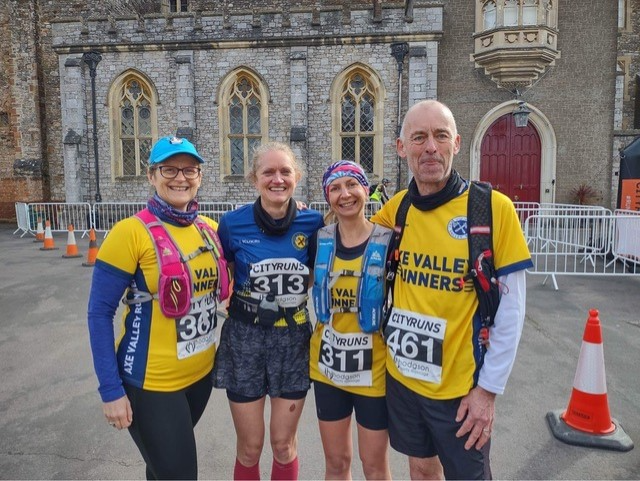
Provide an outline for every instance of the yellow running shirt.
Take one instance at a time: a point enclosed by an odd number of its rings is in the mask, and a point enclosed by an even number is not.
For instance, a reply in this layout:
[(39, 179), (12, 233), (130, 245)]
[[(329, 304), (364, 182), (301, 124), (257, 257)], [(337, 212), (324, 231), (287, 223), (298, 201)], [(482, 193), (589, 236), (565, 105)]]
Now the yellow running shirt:
[[(462, 288), (456, 281), (467, 273), (469, 252), (466, 219), (468, 190), (436, 209), (423, 211), (411, 206), (408, 211), (400, 249), (398, 272), (394, 288), (394, 312), (385, 331), (387, 346), (387, 371), (398, 381), (418, 394), (435, 399), (452, 399), (466, 395), (473, 386), (474, 373), (479, 368), (473, 351), (478, 342), (474, 335), (474, 315), (478, 307), (478, 301), (471, 281), (467, 281)], [(530, 256), (513, 203), (500, 192), (492, 191), (492, 202), (494, 262), (499, 277), (531, 266)], [(394, 196), (371, 220), (391, 229), (395, 224), (395, 215), (406, 190)]]

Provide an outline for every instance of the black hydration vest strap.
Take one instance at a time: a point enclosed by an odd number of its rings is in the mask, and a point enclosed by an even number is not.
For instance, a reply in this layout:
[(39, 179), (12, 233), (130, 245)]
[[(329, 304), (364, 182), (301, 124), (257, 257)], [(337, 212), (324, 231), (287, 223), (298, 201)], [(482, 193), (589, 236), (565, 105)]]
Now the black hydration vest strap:
[(412, 202), (407, 191), (403, 197), (396, 213), (395, 225), (390, 246), (389, 246), (386, 266), (387, 268), (387, 284), (383, 306), (383, 314), (382, 331), (384, 332), (393, 304), (393, 291), (399, 262), (400, 252), (400, 245), (404, 230), (407, 214)]

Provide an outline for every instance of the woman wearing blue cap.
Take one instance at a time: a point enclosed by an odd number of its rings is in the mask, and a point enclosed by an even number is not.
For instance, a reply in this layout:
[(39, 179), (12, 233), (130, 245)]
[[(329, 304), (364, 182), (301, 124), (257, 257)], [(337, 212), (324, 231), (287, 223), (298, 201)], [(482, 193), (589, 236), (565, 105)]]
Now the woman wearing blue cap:
[(386, 350), (381, 333), (382, 309), (385, 291), (385, 267), (392, 230), (372, 224), (365, 216), (364, 210), (368, 199), (369, 182), (360, 164), (343, 160), (329, 166), (323, 176), (324, 195), (337, 222), (319, 230), (315, 247), (313, 298), (318, 321), (311, 340), (310, 375), (313, 380), (317, 414), (325, 457), (325, 479), (351, 479), (351, 464), (353, 455), (351, 419), (354, 410), (357, 424), (359, 456), (366, 479), (390, 479), (388, 448), (387, 413), (385, 394), (385, 368)]
[[(147, 178), (156, 191), (144, 210), (116, 224), (105, 239), (99, 251), (94, 269), (88, 308), (88, 321), (91, 347), (106, 421), (118, 430), (127, 428), (145, 460), (147, 479), (196, 479), (198, 474), (194, 429), (206, 406), (212, 389), (210, 374), (214, 363), (217, 302), (225, 297), (228, 286), (227, 270), (215, 231), (217, 224), (213, 220), (198, 216), (197, 192), (202, 180), (201, 165), (204, 161), (189, 140), (165, 136), (157, 141), (150, 153)], [(126, 306), (118, 338), (114, 338), (113, 319), (123, 294)]]

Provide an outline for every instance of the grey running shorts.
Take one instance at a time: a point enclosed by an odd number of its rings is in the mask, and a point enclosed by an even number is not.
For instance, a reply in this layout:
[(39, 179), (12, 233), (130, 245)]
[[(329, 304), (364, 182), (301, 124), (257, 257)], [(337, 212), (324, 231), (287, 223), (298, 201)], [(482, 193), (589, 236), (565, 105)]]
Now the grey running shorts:
[(309, 371), (309, 342), (311, 334), (311, 325), (306, 309), (307, 322), (296, 326), (270, 327), (247, 323), (231, 318), (226, 319), (222, 327), (220, 343), (217, 351), (212, 375), (214, 387), (226, 389), (242, 396), (253, 398), (266, 396), (279, 397), (283, 394), (308, 390), (310, 386)]

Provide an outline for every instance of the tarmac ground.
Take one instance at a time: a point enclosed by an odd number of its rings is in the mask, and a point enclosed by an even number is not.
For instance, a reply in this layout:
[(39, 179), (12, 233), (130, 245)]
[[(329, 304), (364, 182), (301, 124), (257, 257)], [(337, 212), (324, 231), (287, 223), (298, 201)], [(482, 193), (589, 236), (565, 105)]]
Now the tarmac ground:
[[(526, 323), (515, 366), (505, 393), (498, 398), (492, 445), (492, 468), (495, 479), (640, 479), (640, 341), (640, 275), (621, 277), (559, 276), (557, 291), (540, 276), (528, 275)], [(58, 250), (42, 251), (29, 235), (20, 238), (12, 225), (0, 224), (0, 455), (0, 479), (145, 479), (144, 463), (128, 433), (110, 428), (103, 417), (90, 353), (86, 323), (86, 310), (92, 267), (83, 267), (89, 240), (75, 236), (83, 258), (65, 259), (66, 234), (53, 236)], [(566, 408), (572, 388), (589, 308), (598, 308), (602, 326), (610, 412), (637, 445), (632, 451), (622, 452), (563, 444), (552, 435), (545, 418), (547, 412)], [(231, 479), (235, 457), (235, 435), (224, 391), (214, 390), (205, 414), (196, 428), (201, 479)], [(299, 430), (300, 479), (323, 479), (324, 462), (312, 395), (308, 395)], [(406, 458), (391, 450), (392, 475), (397, 479), (408, 479)], [(271, 454), (267, 439), (261, 462), (263, 480), (270, 476)], [(357, 456), (353, 464), (353, 479), (364, 479)]]

